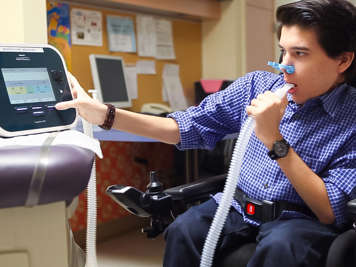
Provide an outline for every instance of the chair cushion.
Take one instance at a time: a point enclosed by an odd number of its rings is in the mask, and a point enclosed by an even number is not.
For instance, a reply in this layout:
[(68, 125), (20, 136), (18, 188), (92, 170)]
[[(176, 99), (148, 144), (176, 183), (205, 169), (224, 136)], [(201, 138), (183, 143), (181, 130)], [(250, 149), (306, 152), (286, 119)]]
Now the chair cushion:
[[(38, 204), (44, 204), (59, 201), (70, 201), (84, 190), (89, 180), (92, 166), (94, 159), (94, 153), (86, 149), (74, 146), (62, 145), (51, 146), (49, 153), (46, 173)], [(19, 206), (23, 206), (26, 202), (33, 173), (35, 167), (38, 163), (41, 147), (39, 146), (24, 146), (22, 147), (10, 147), (0, 148), (0, 208), (5, 208)]]
[(327, 262), (326, 267), (352, 267), (356, 266), (356, 233), (355, 229), (350, 229), (338, 236), (333, 242), (329, 250), (327, 258)]

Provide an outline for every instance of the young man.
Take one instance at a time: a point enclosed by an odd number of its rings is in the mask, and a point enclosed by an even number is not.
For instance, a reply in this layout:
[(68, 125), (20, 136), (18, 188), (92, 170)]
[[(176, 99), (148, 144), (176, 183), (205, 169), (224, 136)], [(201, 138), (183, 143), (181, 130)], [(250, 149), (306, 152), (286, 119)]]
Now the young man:
[[(230, 211), (216, 250), (215, 264), (229, 251), (251, 240), (257, 240), (259, 246), (247, 266), (318, 266), (323, 263), (330, 244), (346, 223), (345, 205), (356, 185), (356, 89), (352, 87), (356, 80), (355, 52), (356, 48), (356, 8), (345, 0), (305, 0), (278, 7), (277, 19), (280, 24), (279, 41), (283, 57), (283, 64), (295, 66), (295, 73), (278, 75), (266, 72), (253, 72), (237, 80), (228, 89), (209, 96), (198, 106), (170, 114), (168, 118), (152, 117), (116, 109), (113, 127), (125, 131), (154, 138), (168, 143), (175, 144), (181, 149), (211, 147), (227, 134), (239, 131), (247, 116), (253, 116), (256, 121), (255, 133), (250, 140), (241, 170), (236, 198)], [(190, 209), (175, 220), (165, 232), (167, 244), (163, 266), (198, 266), (204, 241), (222, 194), (218, 194), (204, 203)], [(73, 89), (77, 99), (56, 105), (58, 109), (77, 108), (83, 117), (95, 124), (108, 124), (107, 107), (89, 98), (74, 78)], [(257, 200), (274, 201), (278, 213), (268, 218), (248, 216), (243, 208), (245, 196)], [(281, 101), (273, 92), (286, 82), (295, 85)]]

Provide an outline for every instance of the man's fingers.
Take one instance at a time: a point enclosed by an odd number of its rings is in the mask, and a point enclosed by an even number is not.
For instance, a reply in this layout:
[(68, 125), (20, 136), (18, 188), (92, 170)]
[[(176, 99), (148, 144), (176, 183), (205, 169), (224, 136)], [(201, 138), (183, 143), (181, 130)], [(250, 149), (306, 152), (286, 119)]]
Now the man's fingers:
[(283, 96), (285, 97), (282, 97), (281, 101), (282, 107), (282, 109), (281, 107), (283, 114), (285, 110), (288, 105), (288, 100), (287, 95), (287, 94)]
[(256, 108), (250, 105), (251, 106), (247, 106), (246, 109), (246, 111), (249, 117), (250, 116), (254, 117), (254, 116), (256, 112)]
[(76, 100), (70, 100), (72, 101), (68, 101), (57, 103), (55, 106), (55, 108), (58, 110), (65, 110), (71, 108), (76, 108), (78, 103)]

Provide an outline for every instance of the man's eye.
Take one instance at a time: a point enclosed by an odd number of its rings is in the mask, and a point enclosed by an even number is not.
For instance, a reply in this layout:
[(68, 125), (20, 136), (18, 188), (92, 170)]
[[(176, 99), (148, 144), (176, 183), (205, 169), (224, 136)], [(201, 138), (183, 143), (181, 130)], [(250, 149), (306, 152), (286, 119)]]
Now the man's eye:
[(298, 56), (302, 56), (306, 55), (306, 53), (301, 51), (296, 51), (296, 55)]

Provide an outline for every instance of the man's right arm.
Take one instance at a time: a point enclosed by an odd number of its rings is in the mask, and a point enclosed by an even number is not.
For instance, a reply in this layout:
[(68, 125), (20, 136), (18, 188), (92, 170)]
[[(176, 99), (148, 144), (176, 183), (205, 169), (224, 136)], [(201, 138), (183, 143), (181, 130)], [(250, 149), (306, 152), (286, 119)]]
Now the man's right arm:
[[(113, 128), (134, 134), (151, 138), (165, 143), (176, 144), (180, 142), (179, 128), (177, 122), (173, 119), (147, 115), (128, 111), (120, 109), (116, 109), (115, 115), (115, 119), (113, 124)], [(105, 120), (107, 110), (107, 106), (89, 97), (73, 75), (69, 75), (74, 100), (59, 103), (55, 106), (59, 110), (63, 110), (71, 108), (76, 108), (81, 116), (90, 123), (97, 125), (102, 125)]]
[(166, 118), (136, 113), (120, 109), (116, 109), (116, 113), (114, 122), (113, 127), (119, 130), (147, 137), (158, 140), (165, 143), (172, 144), (176, 144), (180, 142), (180, 137), (178, 124), (174, 119), (170, 118)]

